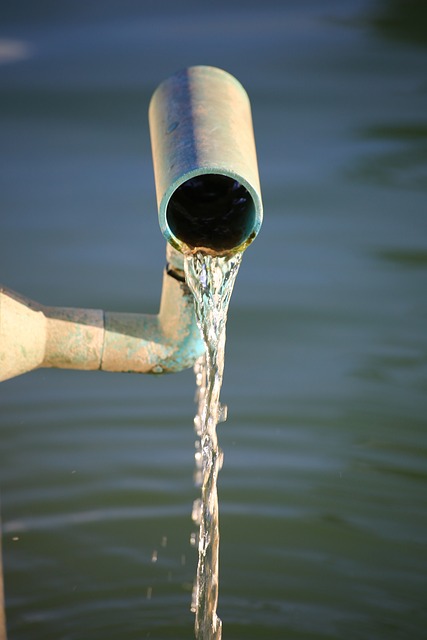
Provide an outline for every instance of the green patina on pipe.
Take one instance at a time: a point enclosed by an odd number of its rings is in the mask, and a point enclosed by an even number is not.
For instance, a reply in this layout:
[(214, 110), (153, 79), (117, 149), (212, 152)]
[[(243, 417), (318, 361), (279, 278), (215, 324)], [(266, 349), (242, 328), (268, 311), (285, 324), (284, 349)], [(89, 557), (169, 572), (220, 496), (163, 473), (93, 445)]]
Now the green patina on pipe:
[(100, 310), (46, 307), (4, 288), (0, 288), (0, 382), (40, 367), (47, 367), (118, 372), (149, 373), (172, 373), (191, 367), (204, 350), (194, 316), (192, 296), (186, 284), (165, 271), (159, 315), (106, 312)]

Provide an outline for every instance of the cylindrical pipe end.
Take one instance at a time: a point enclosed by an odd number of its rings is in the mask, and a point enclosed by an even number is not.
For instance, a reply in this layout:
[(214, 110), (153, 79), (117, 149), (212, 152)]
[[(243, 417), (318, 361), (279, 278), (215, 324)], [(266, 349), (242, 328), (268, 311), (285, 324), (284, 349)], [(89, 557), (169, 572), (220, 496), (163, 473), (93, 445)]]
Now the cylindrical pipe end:
[(197, 66), (180, 71), (162, 83), (155, 92), (150, 103), (149, 118), (160, 227), (167, 241), (181, 252), (201, 250), (218, 255), (245, 249), (257, 235), (262, 222), (262, 204), (250, 105), (248, 97), (241, 84), (227, 72), (213, 67)]

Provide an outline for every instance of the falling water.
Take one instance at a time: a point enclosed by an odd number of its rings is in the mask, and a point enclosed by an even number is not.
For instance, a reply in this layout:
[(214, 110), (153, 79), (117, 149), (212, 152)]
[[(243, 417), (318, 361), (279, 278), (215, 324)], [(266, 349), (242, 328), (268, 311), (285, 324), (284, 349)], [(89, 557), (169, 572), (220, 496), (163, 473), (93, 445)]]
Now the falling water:
[(218, 445), (216, 429), (217, 424), (226, 419), (226, 408), (220, 405), (220, 393), (223, 376), (227, 311), (235, 280), (241, 261), (242, 254), (238, 253), (231, 256), (217, 257), (197, 253), (186, 257), (185, 263), (186, 278), (195, 299), (196, 318), (205, 346), (205, 354), (195, 365), (198, 411), (194, 421), (198, 440), (196, 444), (196, 481), (201, 487), (201, 499), (196, 501), (193, 508), (193, 520), (199, 525), (198, 548), (199, 556), (196, 580), (194, 585), (192, 609), (195, 614), (195, 633), (197, 640), (220, 640), (222, 624), (216, 613), (218, 598), (219, 540), (219, 523), (217, 485), (218, 473), (222, 465), (223, 454)]

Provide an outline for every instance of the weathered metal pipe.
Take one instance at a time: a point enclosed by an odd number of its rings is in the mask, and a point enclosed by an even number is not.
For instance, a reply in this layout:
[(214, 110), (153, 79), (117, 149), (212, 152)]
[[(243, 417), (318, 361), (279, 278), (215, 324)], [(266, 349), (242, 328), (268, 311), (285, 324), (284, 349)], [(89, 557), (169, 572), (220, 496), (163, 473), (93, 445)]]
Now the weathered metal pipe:
[(95, 310), (45, 307), (0, 286), (0, 382), (39, 367), (49, 367), (146, 373), (172, 372), (191, 367), (204, 350), (194, 317), (193, 300), (184, 278), (182, 253), (200, 250), (217, 255), (226, 254), (245, 249), (257, 235), (262, 221), (262, 206), (249, 98), (240, 83), (227, 72), (212, 67), (196, 66), (177, 73), (159, 86), (150, 102), (149, 115), (160, 227), (168, 242), (168, 268), (164, 278), (160, 310), (157, 316), (106, 312)]
[(230, 74), (220, 69), (207, 66), (194, 66), (177, 73), (162, 83), (153, 94), (149, 109), (149, 119), (160, 226), (167, 241), (182, 252), (200, 250), (219, 255), (245, 249), (257, 235), (262, 221), (262, 204), (250, 105), (248, 97), (241, 84)]
[(47, 307), (32, 301), (6, 288), (0, 288), (0, 382), (40, 367), (48, 367), (119, 372), (152, 373), (164, 373), (175, 372), (191, 367), (204, 350), (195, 320), (192, 296), (183, 279), (183, 273), (171, 265), (164, 274), (159, 315), (106, 312), (101, 310)]

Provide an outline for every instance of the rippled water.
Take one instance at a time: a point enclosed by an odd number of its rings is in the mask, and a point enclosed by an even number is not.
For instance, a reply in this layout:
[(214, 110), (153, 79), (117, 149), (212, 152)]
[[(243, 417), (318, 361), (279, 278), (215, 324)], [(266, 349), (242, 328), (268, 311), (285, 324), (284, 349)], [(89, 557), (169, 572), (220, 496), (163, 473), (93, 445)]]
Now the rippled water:
[[(157, 84), (175, 70), (190, 64), (212, 64), (226, 69), (240, 80), (251, 97), (265, 211), (262, 231), (244, 255), (227, 323), (227, 361), (222, 395), (230, 414), (217, 433), (226, 456), (217, 487), (221, 509), (220, 611), (225, 639), (423, 639), (426, 627), (427, 338), (426, 103), (426, 42), (422, 3), (343, 0), (238, 3), (102, 3), (35, 3), (23, 0), (4, 7), (0, 30), (0, 200), (0, 262), (2, 283), (42, 303), (150, 313), (158, 311), (165, 247), (157, 222), (147, 117), (148, 101)], [(194, 486), (193, 372), (156, 377), (90, 372), (40, 370), (0, 384), (0, 474), (5, 581), (9, 632), (11, 640), (193, 638), (194, 617), (189, 608), (198, 555), (189, 542), (192, 531), (191, 507), (199, 492)]]

